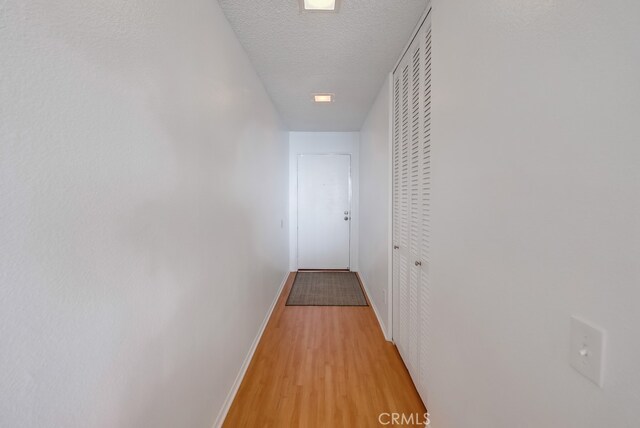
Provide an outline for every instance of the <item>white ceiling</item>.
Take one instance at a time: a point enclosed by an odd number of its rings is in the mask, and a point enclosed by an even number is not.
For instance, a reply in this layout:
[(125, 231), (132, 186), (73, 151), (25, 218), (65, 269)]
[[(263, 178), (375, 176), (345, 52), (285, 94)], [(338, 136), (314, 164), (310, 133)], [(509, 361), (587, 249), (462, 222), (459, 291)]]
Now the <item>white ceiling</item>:
[[(338, 13), (326, 12), (300, 13), (298, 0), (219, 0), (220, 5), (249, 56), (286, 125), (293, 131), (359, 131), (385, 78), (394, 65), (426, 6), (427, 0), (342, 0)], [(311, 94), (317, 92), (335, 92), (335, 102), (330, 104), (313, 104)]]

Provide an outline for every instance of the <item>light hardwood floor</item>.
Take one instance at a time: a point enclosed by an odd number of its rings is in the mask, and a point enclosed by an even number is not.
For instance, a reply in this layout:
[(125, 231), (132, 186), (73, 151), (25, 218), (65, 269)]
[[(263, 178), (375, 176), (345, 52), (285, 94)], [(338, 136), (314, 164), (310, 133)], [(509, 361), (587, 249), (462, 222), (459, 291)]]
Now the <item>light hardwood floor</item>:
[(372, 307), (316, 307), (284, 306), (295, 277), (294, 272), (289, 277), (225, 421), (224, 427), (275, 427), (279, 428), (298, 427), (379, 427), (378, 417), (382, 413), (400, 412), (424, 414), (425, 408), (394, 345), (385, 341)]

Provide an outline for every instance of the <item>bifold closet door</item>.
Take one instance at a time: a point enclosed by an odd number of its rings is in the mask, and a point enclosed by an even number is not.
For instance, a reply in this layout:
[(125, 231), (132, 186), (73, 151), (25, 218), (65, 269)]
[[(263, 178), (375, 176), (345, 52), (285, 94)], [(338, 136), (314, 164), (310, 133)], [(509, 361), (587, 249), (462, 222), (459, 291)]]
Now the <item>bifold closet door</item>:
[(412, 361), (408, 358), (410, 341), (409, 334), (409, 284), (410, 280), (409, 227), (409, 206), (410, 194), (409, 177), (411, 168), (409, 146), (409, 106), (408, 102), (409, 86), (409, 68), (404, 59), (399, 66), (397, 76), (394, 76), (394, 86), (396, 91), (394, 95), (395, 104), (394, 109), (394, 127), (396, 131), (394, 137), (394, 149), (398, 163), (394, 169), (394, 206), (393, 229), (394, 250), (393, 254), (394, 264), (394, 276), (396, 280), (394, 287), (394, 341), (407, 367), (411, 369)]
[(430, 236), (429, 210), (430, 206), (430, 58), (430, 27), (428, 19), (417, 34), (393, 75), (393, 247), (393, 278), (394, 304), (393, 339), (421, 395), (426, 398), (427, 353), (429, 277), (428, 259)]
[(424, 401), (427, 401), (427, 386), (429, 375), (429, 365), (431, 348), (430, 344), (431, 304), (430, 294), (431, 290), (430, 275), (431, 213), (431, 69), (431, 51), (432, 53), (430, 20), (428, 17), (424, 31), (421, 35), (422, 67), (421, 71), (423, 84), (422, 109), (423, 121), (422, 126), (423, 130), (421, 150), (420, 197), (421, 204), (419, 217), (420, 221), (420, 248), (421, 270), (419, 289), (419, 329), (420, 333), (419, 342), (419, 369), (417, 387)]
[(394, 339), (407, 368), (414, 377), (419, 372), (418, 351), (418, 290), (420, 272), (418, 268), (420, 247), (418, 238), (420, 195), (419, 181), (420, 177), (420, 87), (419, 76), (420, 41), (415, 39), (400, 64), (394, 77), (394, 86), (396, 90), (394, 111), (396, 115), (394, 124), (397, 132), (394, 139), (395, 149), (398, 154), (399, 161), (394, 176), (398, 178), (394, 186), (396, 190), (394, 225), (394, 258), (397, 271), (397, 292), (395, 297), (397, 305), (397, 321)]

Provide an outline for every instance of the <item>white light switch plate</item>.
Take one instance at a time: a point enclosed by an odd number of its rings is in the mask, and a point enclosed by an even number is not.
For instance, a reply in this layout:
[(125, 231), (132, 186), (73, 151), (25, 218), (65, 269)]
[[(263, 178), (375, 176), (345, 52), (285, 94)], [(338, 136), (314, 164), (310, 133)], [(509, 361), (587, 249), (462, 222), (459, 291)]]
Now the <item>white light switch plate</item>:
[(572, 317), (571, 322), (571, 335), (570, 358), (570, 363), (576, 370), (602, 388), (603, 382), (603, 371), (605, 335), (604, 331), (576, 317)]

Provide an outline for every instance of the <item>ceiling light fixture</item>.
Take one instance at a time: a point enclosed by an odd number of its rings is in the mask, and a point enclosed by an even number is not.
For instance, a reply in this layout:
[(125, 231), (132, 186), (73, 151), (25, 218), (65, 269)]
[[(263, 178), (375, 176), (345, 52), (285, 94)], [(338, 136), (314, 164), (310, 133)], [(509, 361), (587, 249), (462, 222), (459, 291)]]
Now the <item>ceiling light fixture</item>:
[(320, 94), (313, 94), (315, 104), (316, 103), (329, 103), (333, 102), (334, 94), (328, 93), (324, 93)]
[(338, 0), (300, 0), (301, 9), (304, 11), (337, 11)]

